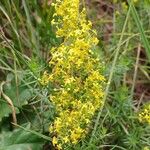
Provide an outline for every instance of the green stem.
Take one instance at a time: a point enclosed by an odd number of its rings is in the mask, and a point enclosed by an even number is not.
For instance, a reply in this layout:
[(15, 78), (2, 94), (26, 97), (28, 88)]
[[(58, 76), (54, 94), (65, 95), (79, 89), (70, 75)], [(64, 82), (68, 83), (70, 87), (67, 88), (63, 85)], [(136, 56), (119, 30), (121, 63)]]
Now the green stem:
[(103, 103), (102, 107), (98, 113), (94, 127), (90, 141), (90, 143), (92, 143), (94, 135), (95, 135), (99, 122), (102, 111), (106, 100), (109, 92), (109, 88), (112, 80), (115, 68), (115, 67), (117, 60), (117, 59), (119, 55), (121, 45), (123, 38), (127, 23), (129, 17), (130, 11), (131, 10), (130, 7), (129, 8), (125, 21), (121, 34), (117, 47), (114, 59), (112, 65), (110, 72), (110, 73), (107, 85), (105, 90), (105, 94), (103, 99)]

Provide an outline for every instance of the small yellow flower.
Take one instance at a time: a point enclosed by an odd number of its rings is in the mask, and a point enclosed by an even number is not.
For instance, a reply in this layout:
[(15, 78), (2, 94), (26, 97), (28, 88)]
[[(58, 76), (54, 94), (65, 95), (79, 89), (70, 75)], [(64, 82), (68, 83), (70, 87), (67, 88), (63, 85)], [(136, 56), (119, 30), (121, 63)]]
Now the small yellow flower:
[(139, 1), (137, 0), (133, 0), (134, 3), (137, 3)]
[(56, 146), (58, 150), (62, 150), (62, 148), (61, 144), (59, 144)]
[(65, 136), (63, 139), (65, 143), (69, 142), (69, 140), (68, 136)]
[(53, 127), (52, 124), (49, 128), (49, 132), (53, 132)]
[(126, 2), (122, 2), (121, 4), (124, 11), (125, 9), (125, 12), (128, 8), (128, 4), (127, 6)]
[(120, 13), (117, 9), (115, 12), (116, 16), (119, 16), (120, 14)]
[(150, 147), (146, 146), (146, 148), (145, 146), (143, 150), (150, 150)]
[(139, 114), (139, 121), (142, 122), (147, 122), (150, 126), (150, 104), (144, 106), (146, 107), (142, 110), (141, 111)]
[(77, 143), (80, 136), (80, 134), (79, 136), (76, 132), (75, 134), (75, 131), (72, 131), (70, 137), (73, 144), (76, 144)]
[(58, 141), (56, 137), (55, 136), (52, 138), (52, 142), (54, 146), (58, 143)]

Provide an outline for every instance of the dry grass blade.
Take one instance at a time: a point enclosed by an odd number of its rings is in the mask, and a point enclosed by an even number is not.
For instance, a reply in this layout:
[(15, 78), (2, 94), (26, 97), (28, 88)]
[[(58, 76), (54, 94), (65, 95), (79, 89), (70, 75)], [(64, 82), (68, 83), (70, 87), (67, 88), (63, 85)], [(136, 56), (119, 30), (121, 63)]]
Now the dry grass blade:
[(5, 83), (4, 81), (3, 81), (0, 86), (0, 96), (1, 94), (4, 99), (4, 101), (5, 99), (12, 110), (13, 123), (16, 124), (17, 124), (16, 111), (12, 101), (3, 91), (3, 87)]

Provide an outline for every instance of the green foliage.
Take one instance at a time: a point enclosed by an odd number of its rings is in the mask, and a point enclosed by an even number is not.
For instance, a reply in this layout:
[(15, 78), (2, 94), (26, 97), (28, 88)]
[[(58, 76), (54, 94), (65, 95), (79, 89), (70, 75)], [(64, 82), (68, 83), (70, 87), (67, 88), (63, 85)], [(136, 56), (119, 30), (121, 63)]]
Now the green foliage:
[[(24, 87), (21, 81), (20, 83), (18, 79), (18, 85), (16, 86), (14, 78), (16, 77), (12, 74), (8, 74), (7, 77), (6, 82), (8, 83), (2, 88), (4, 88), (3, 92), (11, 99), (13, 104), (14, 104), (16, 111), (16, 113), (19, 113), (19, 109), (21, 109), (23, 105), (27, 105), (29, 99), (32, 98), (32, 93), (30, 89), (28, 89), (28, 87), (24, 85)], [(2, 97), (0, 103), (0, 109), (1, 107), (0, 116), (0, 120), (4, 117), (8, 117), (11, 112), (12, 114), (12, 112), (11, 108), (6, 100)]]
[[(89, 134), (84, 139), (74, 146), (71, 145), (65, 148), (68, 150), (120, 150), (142, 150), (146, 147), (150, 149), (150, 126), (139, 122), (138, 116), (141, 106), (145, 103), (143, 99), (145, 88), (143, 93), (138, 93), (140, 96), (136, 99), (136, 88), (139, 84), (149, 86), (150, 76), (149, 56), (150, 26), (150, 17), (149, 13), (150, 7), (150, 0), (137, 0), (139, 1), (131, 5), (131, 1), (119, 0), (114, 5), (113, 1), (105, 0), (103, 4), (100, 1), (94, 0), (87, 5), (87, 12), (92, 21), (100, 39), (99, 45), (93, 50), (103, 62), (105, 67), (105, 75), (109, 82), (105, 95), (106, 100), (103, 110), (98, 111), (93, 118), (92, 122), (89, 127)], [(51, 22), (54, 9), (50, 7), (50, 0), (1, 0), (0, 4), (0, 83), (5, 82), (3, 89), (4, 94), (8, 96), (13, 103), (16, 110), (17, 121), (16, 130), (12, 124), (12, 110), (1, 93), (0, 100), (0, 150), (25, 150), (29, 149), (36, 150), (42, 150), (45, 143), (47, 148), (50, 144), (51, 137), (55, 136), (49, 134), (48, 128), (51, 123), (52, 126), (56, 113), (55, 108), (49, 100), (49, 95), (52, 87), (42, 87), (38, 80), (41, 76), (44, 70), (48, 69), (48, 63), (51, 58), (49, 52), (52, 46), (58, 47), (60, 40), (56, 37), (50, 22)], [(141, 52), (139, 58), (137, 54), (139, 47)], [(111, 33), (108, 39), (104, 37)], [(93, 135), (93, 128), (96, 129)], [(50, 146), (48, 149), (55, 149)], [(101, 13), (104, 8), (104, 14)], [(32, 124), (26, 126), (23, 124)], [(102, 9), (98, 7), (102, 5)], [(93, 6), (88, 8), (88, 5)], [(137, 79), (134, 82), (133, 78)], [(97, 114), (100, 114), (98, 119)], [(108, 27), (109, 32), (106, 31)], [(138, 69), (136, 72), (136, 66)], [(96, 128), (94, 127), (96, 123)]]
[[(8, 104), (4, 99), (0, 99), (0, 111), (1, 109), (0, 114), (0, 121), (1, 121), (3, 117), (8, 117), (10, 113), (11, 115), (12, 111)], [(16, 108), (15, 109), (16, 109), (16, 112), (20, 111)]]
[[(29, 149), (36, 150), (41, 150), (42, 148), (43, 143), (43, 139), (38, 137), (38, 136), (33, 134), (29, 132), (27, 132), (21, 129), (17, 129), (12, 132), (5, 132), (5, 131), (0, 134), (0, 150), (25, 150)], [(26, 128), (27, 129), (31, 128), (30, 127), (29, 124)]]

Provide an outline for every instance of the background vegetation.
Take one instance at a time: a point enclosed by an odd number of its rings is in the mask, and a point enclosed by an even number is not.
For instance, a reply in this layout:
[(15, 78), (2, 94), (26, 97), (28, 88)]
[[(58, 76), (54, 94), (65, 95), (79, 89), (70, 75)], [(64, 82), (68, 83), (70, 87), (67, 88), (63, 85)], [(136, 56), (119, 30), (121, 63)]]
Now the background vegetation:
[[(131, 1), (119, 0), (87, 0), (86, 5), (88, 18), (93, 22), (93, 27), (97, 30), (100, 41), (97, 50), (97, 54), (102, 61), (105, 67), (105, 75), (108, 82), (105, 93), (105, 107), (96, 114), (90, 127), (91, 132), (78, 144), (67, 149), (84, 150), (150, 150), (150, 126), (146, 123), (139, 122), (138, 117), (139, 111), (150, 101), (150, 11), (150, 0), (134, 0), (132, 4)], [(36, 150), (47, 150), (54, 149), (51, 143), (51, 136), (48, 130), (49, 126), (55, 118), (55, 108), (49, 100), (48, 93), (50, 90), (40, 85), (39, 79), (48, 66), (48, 62), (50, 58), (49, 52), (52, 47), (58, 45), (60, 41), (56, 37), (51, 26), (51, 22), (54, 11), (51, 7), (51, 0), (1, 0), (0, 3), (0, 95), (0, 150), (25, 150), (29, 149)]]

